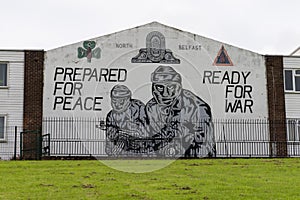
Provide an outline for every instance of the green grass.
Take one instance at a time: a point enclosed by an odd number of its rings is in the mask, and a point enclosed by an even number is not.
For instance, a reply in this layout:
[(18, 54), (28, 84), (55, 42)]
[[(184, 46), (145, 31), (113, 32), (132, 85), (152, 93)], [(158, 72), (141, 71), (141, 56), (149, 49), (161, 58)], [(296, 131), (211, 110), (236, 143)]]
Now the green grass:
[[(64, 161), (60, 160), (54, 161), (0, 161), (0, 199), (231, 199), (300, 199), (300, 159), (294, 158), (289, 159), (209, 159), (187, 160), (178, 160), (166, 167), (156, 171), (148, 173), (128, 173), (115, 170), (110, 168), (98, 161)], [(150, 160), (143, 160), (147, 164)]]

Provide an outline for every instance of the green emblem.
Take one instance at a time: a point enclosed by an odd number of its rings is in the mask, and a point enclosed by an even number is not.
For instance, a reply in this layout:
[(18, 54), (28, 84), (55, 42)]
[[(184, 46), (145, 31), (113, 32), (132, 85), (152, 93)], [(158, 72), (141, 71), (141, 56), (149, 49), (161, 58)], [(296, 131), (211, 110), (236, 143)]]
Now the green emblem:
[(101, 55), (101, 49), (99, 47), (95, 48), (96, 46), (96, 42), (94, 41), (84, 41), (83, 43), (83, 47), (85, 48), (79, 47), (78, 48), (78, 58), (80, 59), (86, 57), (88, 62), (90, 63), (92, 58), (100, 59)]

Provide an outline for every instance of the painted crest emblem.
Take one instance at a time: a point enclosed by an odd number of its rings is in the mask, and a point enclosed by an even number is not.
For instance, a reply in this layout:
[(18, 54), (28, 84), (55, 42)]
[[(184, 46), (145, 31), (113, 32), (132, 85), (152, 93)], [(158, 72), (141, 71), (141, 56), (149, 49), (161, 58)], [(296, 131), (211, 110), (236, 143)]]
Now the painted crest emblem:
[(96, 46), (96, 42), (94, 41), (84, 41), (83, 43), (83, 47), (85, 48), (79, 47), (78, 48), (78, 58), (80, 59), (86, 57), (88, 62), (90, 63), (92, 58), (94, 58), (99, 59), (101, 56), (101, 49), (99, 47), (95, 48)]
[(166, 45), (165, 38), (163, 34), (157, 31), (153, 31), (148, 34), (146, 38), (146, 48), (142, 48), (139, 50), (139, 54), (133, 58), (131, 60), (132, 63), (155, 63), (174, 64), (179, 64), (180, 60), (174, 57), (172, 51), (168, 49), (166, 49)]
[(217, 55), (214, 61), (213, 65), (216, 66), (233, 66), (233, 64), (224, 46), (222, 44), (222, 46)]

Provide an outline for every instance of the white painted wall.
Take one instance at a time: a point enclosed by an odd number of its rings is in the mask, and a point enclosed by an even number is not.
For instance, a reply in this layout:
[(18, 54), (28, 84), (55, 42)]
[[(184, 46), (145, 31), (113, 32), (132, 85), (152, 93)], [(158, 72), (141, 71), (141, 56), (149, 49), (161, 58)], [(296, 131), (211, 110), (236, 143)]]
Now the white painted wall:
[[(8, 62), (8, 87), (0, 87), (0, 114), (6, 116), (6, 127), (5, 140), (0, 142), (0, 155), (1, 159), (9, 159), (13, 157), (14, 148), (15, 126), (17, 126), (20, 131), (23, 126), (23, 107), (24, 85), (24, 51), (16, 51), (8, 50), (10, 51), (0, 50), (0, 62)], [(18, 139), (17, 152), (19, 152), (19, 137)]]
[[(131, 59), (138, 54), (140, 48), (146, 48), (146, 35), (152, 31), (159, 31), (166, 37), (166, 48), (171, 50), (175, 56), (181, 60), (181, 64), (165, 64), (172, 66), (175, 70), (181, 74), (183, 81), (183, 88), (190, 90), (200, 97), (210, 105), (213, 113), (213, 117), (217, 119), (224, 118), (247, 119), (268, 118), (267, 103), (266, 74), (263, 56), (255, 53), (238, 48), (196, 35), (181, 31), (156, 23), (151, 24), (92, 39), (91, 40), (96, 42), (96, 47), (101, 47), (101, 59), (92, 58), (91, 63), (88, 63), (86, 58), (81, 59), (77, 58), (77, 47), (83, 47), (83, 42), (78, 43), (46, 51), (45, 68), (44, 111), (44, 117), (56, 116), (105, 117), (111, 108), (109, 94), (112, 87), (117, 84), (125, 84), (133, 91), (133, 97), (141, 100), (145, 103), (152, 98), (150, 77), (152, 72), (161, 64), (147, 63), (131, 63)], [(71, 96), (76, 99), (80, 96), (83, 98), (93, 96), (102, 96), (101, 111), (93, 111), (76, 109), (70, 111), (61, 109), (61, 105), (54, 111), (54, 102), (56, 96), (64, 96), (61, 90), (57, 91), (56, 95), (53, 95), (54, 91), (55, 82), (63, 82), (63, 76), (57, 76), (57, 80), (54, 81), (55, 71), (57, 67), (70, 68), (88, 68), (95, 69), (106, 68), (127, 69), (128, 75), (125, 82), (98, 82), (93, 79), (91, 81), (85, 80), (76, 81), (83, 84), (82, 93), (81, 95), (76, 94)], [(206, 79), (203, 85), (203, 78), (205, 71), (220, 71), (214, 75), (219, 76), (214, 82), (221, 82), (223, 76), (227, 71), (229, 75), (234, 71), (242, 73), (250, 72), (246, 84), (252, 86), (251, 99), (253, 101), (252, 114), (248, 109), (246, 113), (236, 112), (225, 112), (225, 103), (226, 99), (225, 94), (226, 81), (222, 84), (217, 84), (211, 83)], [(235, 66), (213, 66), (214, 60), (223, 44)], [(202, 50), (180, 50), (178, 45), (200, 45)], [(129, 48), (117, 48), (116, 44), (130, 44)], [(232, 93), (230, 93), (228, 99), (233, 101)], [(238, 85), (245, 85), (242, 78)], [(67, 82), (77, 82), (75, 81), (70, 81), (67, 75)]]
[[(166, 40), (166, 48), (172, 51), (174, 56), (180, 60), (181, 64), (165, 64), (171, 66), (181, 74), (183, 82), (183, 88), (191, 91), (210, 105), (214, 119), (268, 119), (268, 114), (266, 82), (266, 70), (264, 56), (226, 44), (196, 35), (191, 33), (185, 32), (157, 23), (152, 23), (104, 36), (92, 39), (101, 50), (101, 59), (92, 58), (90, 64), (86, 58), (79, 59), (77, 55), (77, 49), (83, 46), (83, 41), (81, 42), (47, 51), (45, 59), (44, 96), (44, 118), (49, 117), (85, 117), (92, 118), (96, 117), (105, 118), (108, 113), (111, 109), (110, 98), (110, 91), (113, 86), (117, 84), (124, 84), (130, 88), (133, 94), (133, 98), (138, 99), (146, 104), (152, 97), (150, 76), (152, 72), (160, 65), (164, 64), (146, 63), (131, 63), (131, 59), (136, 56), (141, 48), (146, 48), (146, 38), (149, 33), (153, 31), (158, 31), (164, 35)], [(99, 72), (101, 68), (114, 69), (123, 69), (127, 70), (127, 78), (125, 82), (109, 82), (83, 79), (78, 75), (78, 81), (70, 80), (68, 75), (64, 81), (64, 75), (58, 75), (55, 81), (55, 72), (59, 67), (65, 69), (86, 68), (95, 69)], [(70, 108), (80, 96), (83, 99), (96, 96), (102, 98), (100, 107), (101, 111), (82, 110), (78, 107), (73, 110), (64, 110), (60, 104), (54, 110), (55, 100), (56, 97), (71, 98), (75, 99), (65, 107)], [(55, 91), (55, 86), (58, 82), (71, 83), (78, 82), (82, 86), (81, 93), (77, 92), (71, 95), (64, 95), (62, 90)], [(253, 106), (244, 113), (239, 109), (235, 112), (226, 112), (226, 101), (234, 102), (239, 99), (244, 103), (246, 99), (253, 102)], [(234, 66), (214, 66), (213, 63), (223, 44)], [(229, 84), (232, 90), (236, 87), (243, 88), (247, 85), (251, 88), (251, 92), (246, 94), (245, 98), (234, 98), (233, 93), (229, 93), (226, 98), (226, 88)], [(232, 78), (232, 74), (236, 75), (233, 80), (239, 83), (228, 83), (228, 81), (221, 82), (223, 77), (227, 75), (228, 80)], [(268, 130), (256, 137), (252, 136), (263, 140), (268, 140)], [(204, 79), (205, 73), (215, 73), (215, 79)], [(221, 131), (216, 133), (215, 138), (224, 138), (223, 134), (228, 134)], [(242, 75), (247, 75), (245, 81)]]

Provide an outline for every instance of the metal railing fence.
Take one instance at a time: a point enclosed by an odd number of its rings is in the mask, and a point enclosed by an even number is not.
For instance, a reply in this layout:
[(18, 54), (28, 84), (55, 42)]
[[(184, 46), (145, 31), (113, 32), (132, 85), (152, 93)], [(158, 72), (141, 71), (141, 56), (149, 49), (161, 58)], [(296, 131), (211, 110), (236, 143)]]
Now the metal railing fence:
[(1, 128), (1, 130), (3, 130), (3, 133), (0, 135), (2, 136), (0, 139), (0, 160), (6, 160), (19, 159), (20, 155), (20, 147), (19, 142), (20, 134), (20, 130), (22, 130), (22, 127), (12, 126), (6, 126)]
[[(265, 119), (214, 119), (212, 122), (214, 131), (215, 151), (216, 157), (274, 157), (278, 148), (286, 147), (287, 157), (300, 157), (300, 119), (288, 119), (285, 121), (272, 121)], [(38, 157), (47, 156), (73, 156), (84, 157), (88, 156), (103, 157), (107, 157), (106, 147), (107, 145), (106, 130), (99, 128), (104, 119), (98, 118), (55, 118), (43, 118), (43, 126), (36, 144), (36, 148), (31, 151), (37, 151)], [(22, 152), (29, 150), (24, 147), (20, 132), (24, 132), (23, 127), (10, 126), (1, 129), (5, 131), (2, 138), (0, 138), (0, 159), (4, 160), (17, 159), (22, 158)], [(276, 133), (270, 139), (270, 126), (277, 127), (286, 127), (286, 142), (273, 137)], [(134, 154), (131, 150), (128, 155), (133, 156)], [(151, 153), (144, 156), (152, 156)]]
[[(213, 121), (214, 137), (215, 141), (216, 157), (272, 157), (277, 148), (280, 148), (280, 145), (286, 145), (288, 150), (288, 156), (300, 156), (300, 150), (299, 141), (278, 141), (274, 138), (270, 139), (270, 125), (275, 123), (278, 127), (283, 126), (287, 126), (286, 122), (278, 121), (274, 122), (266, 119), (215, 119)], [(108, 155), (105, 150), (106, 142), (106, 134), (104, 130), (97, 128), (104, 119), (96, 118), (45, 118), (43, 122), (43, 133), (50, 133), (50, 156), (89, 156), (104, 157)]]

